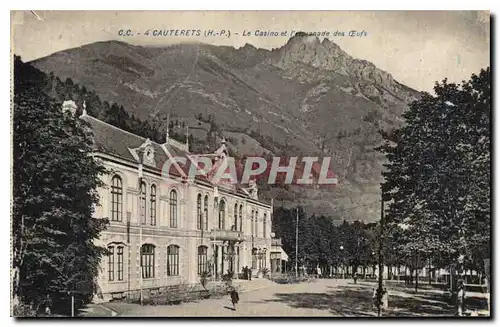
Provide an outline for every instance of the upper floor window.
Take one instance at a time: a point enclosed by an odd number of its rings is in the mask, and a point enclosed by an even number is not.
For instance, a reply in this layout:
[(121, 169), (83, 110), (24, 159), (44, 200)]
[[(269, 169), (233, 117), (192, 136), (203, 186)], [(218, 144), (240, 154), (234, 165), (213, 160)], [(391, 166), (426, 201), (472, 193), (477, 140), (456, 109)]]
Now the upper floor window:
[(154, 185), (151, 186), (150, 195), (150, 224), (154, 226), (155, 224), (156, 226), (156, 186)]
[(252, 210), (251, 213), (251, 235), (254, 236), (254, 226), (255, 228), (254, 223), (254, 210)]
[(175, 245), (171, 245), (167, 247), (167, 275), (170, 276), (178, 276), (179, 274), (179, 246)]
[(242, 231), (242, 226), (243, 216), (242, 218), (243, 214), (242, 216), (243, 210), (243, 205), (240, 205), (239, 210), (239, 230)]
[(268, 214), (264, 213), (263, 220), (263, 236), (265, 239), (267, 232), (267, 215)]
[(219, 204), (219, 229), (221, 229), (221, 230), (225, 228), (225, 201), (221, 200)]
[(112, 203), (111, 210), (111, 221), (122, 221), (122, 213), (123, 197), (123, 193), (122, 180), (119, 176), (115, 175), (112, 179), (111, 192)]
[(145, 244), (141, 246), (141, 255), (140, 262), (142, 273), (142, 277), (145, 278), (153, 278), (155, 275), (155, 246), (151, 244)]
[(255, 228), (254, 229), (255, 235), (257, 237), (259, 237), (258, 219), (258, 212), (256, 209), (254, 219)]
[(238, 204), (235, 204), (234, 209), (234, 224), (232, 229), (234, 230), (238, 230)]
[(139, 206), (141, 219), (142, 224), (146, 224), (146, 185), (143, 181), (141, 184), (140, 193), (140, 202)]
[(203, 221), (202, 202), (202, 195), (200, 194), (198, 194), (197, 199), (197, 216), (196, 214), (197, 220), (197, 229), (203, 229)]
[(170, 193), (170, 227), (175, 228), (177, 228), (177, 209), (178, 211), (177, 204), (177, 192), (174, 190), (173, 189)]
[(205, 230), (208, 230), (208, 208), (209, 198), (207, 194), (204, 199), (204, 216)]

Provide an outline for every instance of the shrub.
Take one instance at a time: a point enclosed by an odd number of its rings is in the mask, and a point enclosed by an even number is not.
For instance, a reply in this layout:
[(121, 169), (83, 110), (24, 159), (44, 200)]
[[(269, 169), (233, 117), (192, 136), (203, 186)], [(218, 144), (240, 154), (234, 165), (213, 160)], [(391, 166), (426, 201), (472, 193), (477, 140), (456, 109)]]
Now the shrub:
[(31, 306), (24, 304), (20, 303), (22, 304), (16, 305), (13, 308), (12, 315), (15, 317), (37, 317), (37, 314), (35, 310), (31, 308)]

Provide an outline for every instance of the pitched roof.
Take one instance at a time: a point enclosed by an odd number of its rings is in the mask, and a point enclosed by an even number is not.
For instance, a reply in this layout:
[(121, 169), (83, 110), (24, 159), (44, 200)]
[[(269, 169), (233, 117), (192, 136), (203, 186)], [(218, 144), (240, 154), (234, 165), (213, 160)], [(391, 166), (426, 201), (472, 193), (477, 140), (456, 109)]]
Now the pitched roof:
[[(83, 115), (79, 118), (88, 123), (93, 133), (94, 147), (95, 150), (127, 160), (136, 163), (138, 162), (130, 150), (139, 148), (147, 139), (119, 128), (88, 115)], [(188, 176), (190, 164), (194, 164), (191, 159), (189, 153), (170, 144), (161, 144), (151, 141), (155, 154), (155, 168), (161, 171), (164, 165), (170, 158), (163, 148), (165, 148), (172, 157), (182, 157), (186, 158), (186, 165), (179, 164), (179, 167), (184, 174)], [(169, 170), (170, 174), (176, 176), (182, 175), (174, 165), (170, 165)], [(200, 180), (208, 181), (207, 177), (198, 175), (195, 179)]]
[[(94, 150), (105, 153), (131, 162), (138, 163), (137, 159), (130, 150), (139, 148), (147, 139), (114, 126), (88, 115), (83, 115), (79, 118), (88, 123), (93, 133)], [(193, 155), (186, 151), (170, 144), (161, 144), (151, 141), (153, 147), (155, 152), (155, 168), (161, 171), (169, 158), (168, 153), (171, 157), (182, 157), (186, 158), (186, 165), (179, 164), (179, 166), (186, 176), (189, 175), (189, 166), (194, 165), (200, 167), (196, 160), (196, 155)], [(245, 196), (249, 196), (242, 184), (237, 183), (233, 185), (221, 185), (223, 188), (231, 190), (236, 193)], [(205, 176), (196, 175), (196, 180), (212, 183), (209, 177), (215, 173), (214, 169), (219, 167), (222, 162), (222, 160), (214, 164), (211, 170)], [(171, 165), (169, 171), (171, 175), (180, 176), (179, 172), (175, 166)], [(241, 176), (241, 167), (237, 164), (238, 180)], [(169, 152), (165, 153), (164, 147)]]
[[(79, 118), (90, 124), (90, 127), (93, 133), (94, 145), (95, 150), (116, 156), (129, 161), (136, 162), (137, 161), (132, 154), (129, 149), (139, 148), (147, 139), (121, 129), (88, 115), (83, 115)], [(151, 142), (155, 152), (155, 161), (157, 169), (161, 170), (163, 165), (168, 159), (168, 158), (161, 146), (155, 142)]]

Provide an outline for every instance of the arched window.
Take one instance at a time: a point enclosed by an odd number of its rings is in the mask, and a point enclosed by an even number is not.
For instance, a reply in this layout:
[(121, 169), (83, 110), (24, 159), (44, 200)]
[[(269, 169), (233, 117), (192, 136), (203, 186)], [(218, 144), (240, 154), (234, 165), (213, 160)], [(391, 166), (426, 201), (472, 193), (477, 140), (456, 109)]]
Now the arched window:
[(235, 204), (234, 209), (234, 224), (232, 229), (237, 230), (238, 230), (238, 204)]
[(167, 247), (167, 276), (178, 276), (179, 274), (179, 247), (176, 245), (171, 245)]
[(115, 245), (111, 245), (107, 247), (108, 253), (108, 281), (115, 281), (115, 275), (118, 281), (123, 281), (124, 256), (124, 246), (122, 245), (117, 246), (115, 250)]
[(203, 273), (208, 271), (208, 248), (205, 246), (199, 246), (198, 249), (198, 274), (200, 275)]
[(109, 246), (107, 250), (108, 250), (108, 280), (110, 281), (114, 281), (114, 248), (113, 246)]
[(140, 195), (140, 210), (141, 220), (142, 224), (146, 224), (146, 185), (143, 181), (141, 184)]
[(209, 198), (207, 194), (204, 199), (204, 216), (205, 230), (208, 230), (208, 212), (209, 212), (208, 208)]
[(122, 215), (123, 193), (122, 180), (119, 176), (115, 175), (112, 179), (111, 192), (112, 197), (111, 220), (116, 221), (122, 222)]
[(222, 230), (224, 229), (225, 225), (225, 203), (222, 199), (219, 204), (219, 229)]
[(263, 237), (266, 238), (267, 234), (267, 224), (266, 226), (267, 222), (267, 215), (268, 214), (264, 213), (263, 220)]
[(155, 246), (151, 244), (145, 244), (141, 246), (141, 258), (140, 262), (142, 270), (142, 277), (145, 278), (154, 278), (155, 274)]
[(255, 214), (253, 209), (251, 212), (251, 234), (253, 238), (254, 235), (254, 216)]
[(155, 224), (156, 226), (156, 185), (151, 185), (150, 194), (150, 224), (154, 226)]
[(243, 205), (240, 205), (239, 210), (239, 230), (242, 231), (242, 223), (243, 219), (242, 215), (243, 211)]
[(200, 194), (198, 194), (197, 199), (197, 229), (203, 229), (203, 220), (202, 203), (202, 195)]
[(256, 209), (254, 219), (255, 228), (254, 226), (255, 237), (259, 237), (258, 224), (258, 212)]
[(170, 227), (173, 228), (177, 228), (177, 192), (174, 190), (173, 189), (170, 193)]

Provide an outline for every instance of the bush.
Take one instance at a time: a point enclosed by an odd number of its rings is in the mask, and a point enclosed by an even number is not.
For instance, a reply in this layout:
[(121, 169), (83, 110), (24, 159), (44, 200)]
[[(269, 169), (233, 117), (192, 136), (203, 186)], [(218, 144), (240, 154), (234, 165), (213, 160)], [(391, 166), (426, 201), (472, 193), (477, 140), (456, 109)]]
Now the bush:
[(234, 276), (234, 273), (235, 272), (227, 270), (229, 271), (226, 274), (222, 275), (222, 280), (225, 281), (230, 281), (232, 280)]
[(37, 315), (36, 311), (26, 304), (24, 304), (14, 305), (12, 313), (14, 317), (37, 317)]

